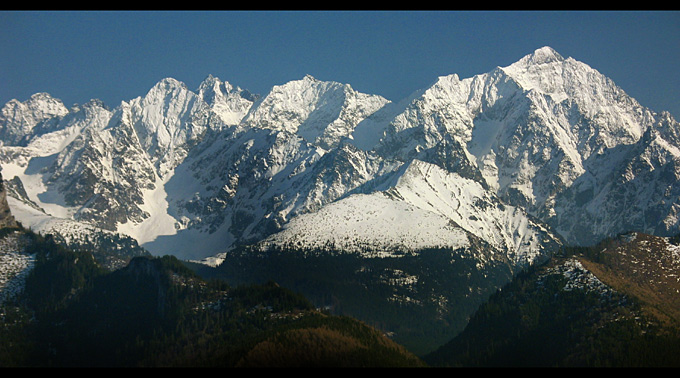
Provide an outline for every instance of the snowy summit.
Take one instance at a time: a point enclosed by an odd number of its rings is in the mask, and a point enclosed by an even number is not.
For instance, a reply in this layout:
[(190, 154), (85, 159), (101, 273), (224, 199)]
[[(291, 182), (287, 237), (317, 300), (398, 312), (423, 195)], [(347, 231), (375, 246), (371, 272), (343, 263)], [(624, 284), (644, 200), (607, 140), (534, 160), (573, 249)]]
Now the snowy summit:
[(611, 235), (634, 230), (669, 236), (680, 231), (680, 151), (678, 122), (668, 115), (644, 107), (604, 76), (586, 64), (562, 56), (549, 47), (541, 47), (511, 65), (463, 79), (454, 74), (437, 78), (432, 85), (395, 104), (378, 95), (357, 92), (348, 84), (318, 80), (310, 76), (279, 85), (260, 96), (209, 75), (195, 92), (173, 78), (163, 79), (145, 94), (111, 109), (96, 101), (69, 109), (48, 94), (37, 94), (24, 102), (13, 100), (4, 105), (0, 119), (0, 161), (9, 192), (9, 203), (18, 220), (37, 231), (69, 234), (70, 230), (100, 230), (132, 236), (152, 252), (193, 260), (213, 257), (244, 244), (316, 246), (333, 244), (350, 252), (408, 250), (431, 246), (467, 248), (472, 240), (485, 240), (500, 258), (521, 266), (536, 260), (546, 245), (589, 244)]

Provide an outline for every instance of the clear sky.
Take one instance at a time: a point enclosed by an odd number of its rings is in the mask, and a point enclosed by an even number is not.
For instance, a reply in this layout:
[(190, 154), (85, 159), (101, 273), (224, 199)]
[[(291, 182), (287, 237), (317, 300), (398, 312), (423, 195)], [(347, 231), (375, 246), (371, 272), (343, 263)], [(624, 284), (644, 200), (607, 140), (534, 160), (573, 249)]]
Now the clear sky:
[(395, 101), (431, 84), (439, 76), (456, 73), (463, 78), (490, 71), (497, 66), (506, 66), (543, 46), (551, 46), (560, 54), (586, 63), (607, 76), (644, 105), (657, 111), (668, 110), (678, 119), (680, 114), (680, 11), (608, 11), (525, 11), (205, 11), (104, 11), (98, 12), (72, 11), (1, 11), (0, 16), (0, 105), (14, 98), (23, 101), (35, 92), (47, 92), (70, 105), (98, 98), (112, 108), (120, 103), (145, 94), (159, 80), (172, 76), (194, 90), (209, 74), (263, 96), (272, 87), (310, 74), (318, 79), (345, 83), (362, 92), (381, 95)]

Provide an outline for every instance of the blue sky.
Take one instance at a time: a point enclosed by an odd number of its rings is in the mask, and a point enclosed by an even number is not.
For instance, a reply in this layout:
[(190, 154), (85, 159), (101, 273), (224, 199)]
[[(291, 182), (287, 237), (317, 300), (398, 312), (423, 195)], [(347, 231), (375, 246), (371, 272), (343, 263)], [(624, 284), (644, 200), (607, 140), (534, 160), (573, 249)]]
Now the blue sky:
[(667, 110), (680, 119), (680, 12), (615, 11), (572, 12), (512, 11), (252, 11), (178, 11), (26, 12), (2, 11), (0, 15), (0, 104), (14, 98), (23, 101), (35, 92), (47, 92), (70, 105), (98, 97), (111, 107), (146, 93), (155, 83), (166, 77), (173, 77), (194, 90), (209, 73), (255, 93), (264, 94), (272, 87), (310, 74), (319, 79), (347, 83), (357, 90), (398, 100), (431, 83), (439, 76), (455, 73), (463, 78), (487, 72), (497, 66), (506, 66), (543, 46), (551, 46), (562, 55), (585, 62), (610, 78), (644, 105), (658, 111)]

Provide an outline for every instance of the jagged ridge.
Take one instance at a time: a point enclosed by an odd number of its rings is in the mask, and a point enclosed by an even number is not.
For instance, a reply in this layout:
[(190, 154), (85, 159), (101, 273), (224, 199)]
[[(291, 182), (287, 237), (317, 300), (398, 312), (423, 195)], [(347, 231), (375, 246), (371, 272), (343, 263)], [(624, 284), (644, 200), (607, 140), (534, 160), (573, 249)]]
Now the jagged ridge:
[[(434, 84), (395, 104), (379, 96), (358, 93), (346, 84), (320, 81), (310, 76), (275, 87), (262, 98), (211, 76), (194, 93), (176, 79), (163, 79), (146, 94), (110, 110), (97, 101), (68, 110), (47, 95), (37, 95), (25, 103), (9, 102), (2, 112), (3, 168), (8, 178), (19, 177), (30, 200), (50, 215), (93, 224), (102, 228), (131, 235), (161, 253), (176, 240), (187, 240), (166, 251), (182, 257), (203, 258), (243, 243), (258, 242), (284, 228), (305, 230), (304, 220), (289, 224), (296, 217), (317, 212), (331, 204), (337, 209), (353, 195), (393, 191), (413, 162), (425, 162), (443, 169), (453, 187), (480, 186), (484, 194), (473, 198), (493, 198), (494, 206), (516, 209), (513, 222), (504, 211), (488, 216), (472, 203), (463, 204), (472, 212), (466, 222), (423, 202), (418, 208), (448, 219), (463, 229), (490, 240), (510, 240), (524, 225), (544, 221), (570, 243), (586, 244), (632, 228), (666, 235), (678, 231), (678, 123), (666, 113), (658, 114), (640, 105), (597, 71), (546, 46), (508, 66), (462, 80), (455, 74), (438, 78)], [(533, 255), (536, 245), (503, 242), (518, 261)], [(430, 187), (435, 177), (425, 174), (418, 179)], [(197, 241), (205, 241), (201, 252), (187, 249)], [(432, 190), (433, 199), (446, 194)], [(320, 233), (331, 235), (334, 225)], [(396, 233), (390, 237), (398, 241), (404, 236)], [(533, 241), (554, 239), (535, 236)], [(405, 198), (391, 197), (394, 204)]]

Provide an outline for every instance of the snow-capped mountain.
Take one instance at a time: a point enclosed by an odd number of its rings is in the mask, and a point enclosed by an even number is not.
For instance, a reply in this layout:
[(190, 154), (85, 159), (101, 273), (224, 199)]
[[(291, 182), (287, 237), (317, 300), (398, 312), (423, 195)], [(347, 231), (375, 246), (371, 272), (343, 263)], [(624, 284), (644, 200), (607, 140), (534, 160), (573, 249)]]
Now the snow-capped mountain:
[(523, 265), (540, 258), (545, 245), (555, 246), (561, 238), (570, 243), (589, 244), (614, 234), (635, 230), (667, 235), (678, 232), (679, 124), (666, 113), (659, 114), (642, 106), (595, 69), (544, 46), (511, 65), (463, 80), (453, 73), (395, 104), (378, 95), (359, 93), (346, 84), (322, 81), (309, 76), (274, 87), (261, 97), (210, 76), (194, 92), (175, 79), (163, 79), (144, 95), (109, 110), (97, 101), (68, 109), (47, 95), (36, 95), (26, 102), (10, 101), (2, 110), (0, 155), (5, 179), (22, 183), (25, 194), (13, 202), (42, 210), (45, 215), (132, 236), (154, 253), (170, 253), (186, 259), (201, 259), (221, 253), (241, 244), (299, 243), (313, 246), (330, 242), (337, 246), (372, 245), (377, 250), (431, 246), (463, 247), (470, 236), (486, 241), (516, 264)]
[(351, 135), (358, 123), (385, 105), (388, 101), (380, 96), (363, 94), (352, 89), (350, 85), (333, 82), (320, 81), (307, 74), (302, 80), (292, 81), (283, 85), (273, 87), (271, 91), (255, 106), (243, 120), (244, 127), (266, 128), (285, 131), (297, 134), (308, 142), (327, 150), (336, 147), (342, 139)]
[[(571, 58), (563, 58), (551, 48), (544, 47), (506, 67), (499, 67), (488, 73), (461, 80), (455, 75), (440, 77), (432, 86), (417, 93), (404, 103), (394, 117), (373, 128), (384, 130), (384, 136), (374, 148), (394, 158), (407, 160), (436, 145), (449, 136), (461, 145), (460, 161), (470, 160), (470, 172), (477, 170), (489, 187), (508, 204), (518, 206), (552, 226), (570, 243), (587, 244), (596, 242), (604, 237), (633, 229), (670, 234), (677, 232), (677, 198), (672, 193), (677, 181), (677, 122), (666, 113), (658, 114), (642, 106), (596, 70)], [(628, 182), (641, 175), (650, 175), (646, 185)], [(667, 179), (658, 179), (659, 172)]]
[(67, 114), (68, 110), (61, 101), (52, 97), (46, 93), (37, 93), (25, 102), (20, 102), (16, 100), (12, 100), (3, 106), (0, 116), (0, 123), (3, 126), (0, 132), (0, 137), (4, 145), (18, 145), (25, 144), (25, 138), (37, 134), (35, 128), (45, 121), (48, 121), (56, 117), (61, 117)]
[(238, 87), (210, 75), (201, 83), (197, 91), (197, 95), (206, 103), (210, 106), (210, 108), (221, 120), (227, 126), (239, 124), (252, 105), (258, 98), (258, 96)]
[(301, 80), (274, 87), (270, 93), (255, 102), (240, 124), (215, 133), (195, 147), (182, 166), (178, 167), (166, 186), (169, 213), (177, 220), (177, 236), (164, 236), (149, 244), (153, 251), (169, 250), (197, 258), (203, 257), (192, 247), (198, 244), (211, 247), (213, 253), (227, 250), (237, 244), (256, 242), (281, 229), (282, 225), (299, 214), (316, 210), (382, 173), (396, 168), (398, 164), (382, 159), (342, 142), (365, 116), (370, 114), (387, 101), (381, 97), (360, 94), (347, 85), (331, 82), (324, 82), (307, 76)]
[(265, 240), (264, 244), (313, 246), (319, 248), (331, 245), (336, 249), (373, 253), (409, 250), (415, 251), (425, 248), (449, 247), (455, 249), (469, 247), (468, 234), (473, 235), (487, 242), (517, 266), (525, 266), (542, 256), (547, 245), (553, 248), (560, 242), (546, 227), (533, 220), (520, 208), (506, 205), (478, 182), (462, 177), (457, 173), (448, 171), (436, 165), (415, 159), (387, 175), (388, 179), (368, 194), (360, 193), (352, 194), (314, 212), (307, 213), (292, 219), (282, 232), (277, 233)]

